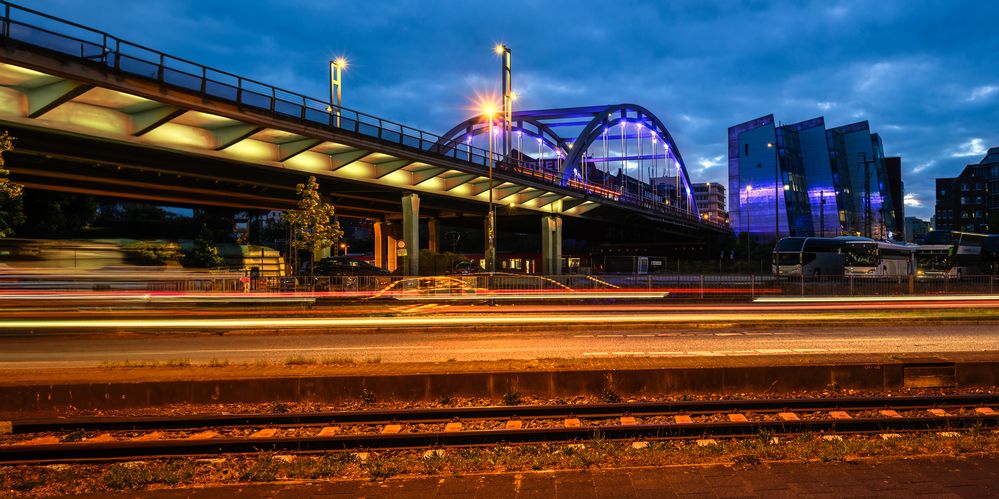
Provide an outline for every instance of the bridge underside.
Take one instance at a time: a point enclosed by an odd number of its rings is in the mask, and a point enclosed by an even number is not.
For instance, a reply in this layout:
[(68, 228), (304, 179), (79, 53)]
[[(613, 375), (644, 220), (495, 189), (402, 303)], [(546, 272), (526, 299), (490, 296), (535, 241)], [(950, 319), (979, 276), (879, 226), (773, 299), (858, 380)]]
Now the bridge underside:
[[(361, 124), (362, 116), (354, 114), (352, 131), (336, 117), (303, 101), (292, 113), (274, 88), (271, 96), (255, 94), (270, 105), (249, 104), (241, 85), (236, 101), (212, 93), (212, 81), (201, 75), (199, 92), (194, 86), (169, 81), (169, 70), (161, 66), (157, 77), (139, 76), (107, 67), (106, 51), (103, 61), (72, 56), (7, 39), (0, 49), (0, 126), (17, 138), (7, 164), (14, 180), (31, 188), (149, 201), (179, 206), (222, 206), (246, 209), (287, 209), (296, 205), (295, 185), (314, 175), (340, 215), (382, 220), (401, 217), (403, 196), (413, 192), (420, 196), (420, 215), (481, 228), (491, 188), (485, 163), (447, 156), (428, 147), (436, 142), (411, 129), (390, 130), (390, 123)], [(565, 237), (598, 241), (609, 233), (629, 233), (640, 239), (695, 240), (722, 234), (718, 227), (702, 226), (697, 219), (677, 218), (645, 208), (593, 197), (558, 184), (497, 171), (492, 185), (500, 219), (498, 229), (536, 235), (541, 215), (558, 215), (564, 219)]]

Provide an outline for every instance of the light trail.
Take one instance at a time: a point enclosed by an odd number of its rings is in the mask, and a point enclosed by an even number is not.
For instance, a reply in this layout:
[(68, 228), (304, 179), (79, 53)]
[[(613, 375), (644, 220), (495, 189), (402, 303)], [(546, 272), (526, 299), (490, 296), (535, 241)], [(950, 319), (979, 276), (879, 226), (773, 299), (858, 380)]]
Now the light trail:
[[(96, 329), (166, 329), (170, 330), (275, 328), (282, 329), (311, 328), (349, 328), (353, 327), (390, 328), (429, 326), (487, 326), (597, 324), (602, 326), (612, 324), (700, 323), (713, 322), (701, 314), (678, 313), (668, 314), (590, 314), (518, 315), (513, 314), (491, 315), (412, 317), (309, 318), (291, 317), (266, 318), (162, 319), (20, 320), (0, 320), (0, 330)], [(864, 319), (850, 313), (776, 314), (730, 314), (719, 319), (728, 322), (773, 322), (792, 323), (803, 320), (816, 321), (842, 321)], [(887, 313), (878, 316), (879, 321), (908, 317), (904, 315)]]
[(940, 301), (957, 302), (977, 301), (982, 302), (999, 302), (999, 295), (944, 295), (938, 296), (926, 295), (918, 296), (894, 296), (890, 297), (880, 296), (823, 297), (763, 297), (752, 300), (757, 303), (815, 303), (824, 302), (847, 303), (879, 302), (883, 303), (898, 302), (936, 302)]

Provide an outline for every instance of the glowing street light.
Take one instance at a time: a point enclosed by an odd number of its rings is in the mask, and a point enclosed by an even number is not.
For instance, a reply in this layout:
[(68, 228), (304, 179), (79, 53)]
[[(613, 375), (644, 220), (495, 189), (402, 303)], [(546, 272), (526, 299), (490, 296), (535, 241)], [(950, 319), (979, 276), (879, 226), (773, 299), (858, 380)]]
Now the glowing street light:
[(338, 57), (330, 62), (330, 100), (331, 106), (329, 110), (335, 113), (335, 126), (340, 127), (340, 119), (342, 103), (342, 71), (349, 65), (345, 57)]

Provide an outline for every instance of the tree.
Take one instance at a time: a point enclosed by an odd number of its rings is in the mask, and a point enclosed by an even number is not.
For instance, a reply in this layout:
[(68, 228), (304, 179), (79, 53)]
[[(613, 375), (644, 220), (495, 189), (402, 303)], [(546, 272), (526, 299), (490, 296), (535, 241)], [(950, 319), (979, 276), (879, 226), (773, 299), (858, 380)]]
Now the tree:
[(190, 253), (185, 254), (182, 263), (185, 267), (205, 268), (214, 269), (224, 266), (224, 259), (220, 256), (218, 248), (213, 242), (212, 233), (208, 228), (207, 225), (203, 225), (201, 232), (194, 241), (194, 245)]
[[(306, 184), (298, 184), (295, 189), (300, 197), (297, 210), (288, 210), (285, 215), (286, 220), (293, 232), (293, 237), (291, 243), (292, 248), (310, 251), (310, 260), (314, 259), (314, 254), (339, 243), (343, 235), (338, 222), (334, 218), (335, 214), (333, 205), (323, 201), (319, 192), (319, 187), (315, 177), (311, 175)], [(314, 275), (314, 262), (310, 262), (310, 277)]]
[(13, 151), (13, 139), (6, 130), (0, 133), (0, 238), (7, 237), (13, 235), (14, 228), (24, 222), (24, 217), (22, 209), (22, 198), (23, 190), (21, 186), (9, 180), (9, 171), (4, 168), (5, 164), (3, 153)]

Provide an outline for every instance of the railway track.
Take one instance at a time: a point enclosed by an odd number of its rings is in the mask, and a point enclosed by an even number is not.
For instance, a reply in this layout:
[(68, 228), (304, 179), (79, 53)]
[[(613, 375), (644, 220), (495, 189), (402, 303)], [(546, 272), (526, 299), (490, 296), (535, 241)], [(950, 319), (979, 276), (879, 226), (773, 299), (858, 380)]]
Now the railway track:
[(999, 394), (921, 396), (727, 400), (567, 405), (508, 406), (328, 412), (318, 413), (215, 415), (180, 417), (141, 417), (89, 418), (12, 421), (8, 435), (0, 435), (0, 464), (30, 464), (114, 461), (176, 456), (202, 456), (232, 453), (275, 452), (295, 453), (426, 448), (579, 441), (598, 437), (619, 440), (652, 440), (755, 437), (760, 435), (785, 436), (808, 432), (828, 434), (855, 434), (948, 431), (999, 427)]

